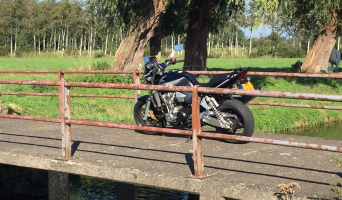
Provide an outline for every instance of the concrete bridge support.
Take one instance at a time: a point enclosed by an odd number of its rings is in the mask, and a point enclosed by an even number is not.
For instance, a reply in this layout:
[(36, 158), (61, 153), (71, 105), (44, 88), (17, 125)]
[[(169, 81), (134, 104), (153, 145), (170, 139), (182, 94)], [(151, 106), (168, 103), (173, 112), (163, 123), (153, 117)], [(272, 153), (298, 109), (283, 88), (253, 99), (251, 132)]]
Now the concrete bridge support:
[(116, 182), (115, 184), (116, 188), (116, 192), (117, 198), (119, 200), (133, 200), (135, 199), (134, 192), (134, 185), (132, 184), (120, 182)]
[(51, 200), (68, 200), (69, 198), (69, 193), (68, 182), (69, 184), (68, 177), (69, 177), (67, 173), (58, 172), (52, 171), (48, 171), (48, 199)]

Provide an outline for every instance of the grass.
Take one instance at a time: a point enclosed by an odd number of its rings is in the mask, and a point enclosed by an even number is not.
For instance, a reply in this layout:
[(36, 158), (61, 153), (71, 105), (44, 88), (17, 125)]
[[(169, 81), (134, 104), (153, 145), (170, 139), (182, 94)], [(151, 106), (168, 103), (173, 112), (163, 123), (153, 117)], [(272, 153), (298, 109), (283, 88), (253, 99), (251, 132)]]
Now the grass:
[[(304, 127), (314, 127), (318, 125), (342, 120), (342, 112), (331, 110), (320, 110), (316, 109), (262, 106), (249, 105), (255, 119), (255, 131), (259, 132), (282, 133), (287, 131)], [(74, 119), (85, 119), (107, 121), (116, 121), (133, 122), (133, 112), (134, 100), (128, 99), (84, 98), (71, 98), (71, 117)], [(252, 78), (252, 83), (262, 88), (263, 91), (274, 91), (306, 93), (342, 95), (342, 80), (330, 79), (306, 78), (292, 78), (264, 77), (256, 76)], [(114, 63), (114, 59), (106, 58), (0, 58), (0, 70), (42, 70), (75, 69), (86, 69), (100, 62)], [(263, 58), (254, 58), (250, 59), (244, 58), (208, 59), (208, 70), (229, 70), (236, 69), (240, 67), (245, 68), (249, 67), (251, 71), (291, 71), (291, 64), (304, 59), (291, 59), (281, 58), (277, 59)], [(1, 99), (3, 103), (3, 112), (7, 111), (10, 104), (15, 105), (22, 115), (29, 115), (47, 117), (59, 117), (58, 101), (58, 97), (16, 96), (7, 96), (3, 95)], [(132, 83), (132, 75), (123, 76), (111, 75), (66, 75), (66, 79), (70, 81), (93, 82)], [(58, 93), (57, 87), (39, 86), (31, 86), (7, 85), (3, 84), (0, 91), (7, 92), (35, 92)], [(260, 102), (271, 102), (301, 104), (341, 106), (341, 102), (327, 102), (277, 98), (258, 97), (253, 101)], [(135, 93), (131, 90), (97, 89), (92, 88), (71, 88), (71, 94), (93, 94), (132, 95)], [(0, 79), (54, 80), (57, 80), (57, 75), (42, 74), (36, 75), (0, 74)], [(180, 69), (182, 64), (176, 64), (169, 69)], [(208, 77), (200, 77), (200, 82), (208, 81)]]
[(85, 69), (89, 69), (89, 66), (91, 66), (98, 62), (103, 62), (114, 63), (115, 59), (113, 58), (0, 58), (0, 70), (58, 70)]

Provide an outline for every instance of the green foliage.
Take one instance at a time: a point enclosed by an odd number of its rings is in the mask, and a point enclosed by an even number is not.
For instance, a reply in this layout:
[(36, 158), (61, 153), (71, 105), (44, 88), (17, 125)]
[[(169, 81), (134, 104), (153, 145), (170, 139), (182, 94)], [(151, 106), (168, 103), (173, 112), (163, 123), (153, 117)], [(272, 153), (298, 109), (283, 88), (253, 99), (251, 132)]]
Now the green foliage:
[(0, 46), (0, 56), (6, 56), (10, 54), (10, 48), (9, 47), (5, 45), (6, 46)]
[(332, 190), (340, 197), (342, 197), (342, 189), (341, 191), (340, 186), (339, 188), (336, 184), (332, 183), (330, 185), (334, 188)]
[(338, 165), (342, 167), (342, 159), (341, 159), (337, 157), (333, 156), (332, 159), (333, 162)]
[(333, 25), (330, 23), (336, 23), (333, 21), (335, 16), (337, 19), (337, 24), (341, 29), (342, 23), (342, 17), (341, 10), (342, 0), (326, 1), (317, 1), (305, 0), (301, 1), (291, 0), (287, 0), (285, 1), (279, 0), (280, 4), (280, 10), (283, 17), (284, 25), (287, 27), (291, 27), (295, 29), (299, 33), (304, 33), (312, 35), (318, 35), (322, 31), (321, 29), (328, 26)]
[(252, 52), (251, 57), (259, 57), (266, 56), (273, 57), (292, 58), (305, 57), (306, 55), (306, 51), (304, 48), (300, 47), (294, 47), (289, 43), (274, 32), (273, 32), (267, 37), (259, 40), (260, 45), (256, 46), (256, 51)]
[(95, 53), (94, 58), (102, 58), (104, 55), (105, 54), (101, 51), (99, 51)]
[(91, 70), (108, 70), (112, 69), (112, 65), (110, 63), (106, 62), (96, 62), (98, 63), (94, 63), (91, 68)]

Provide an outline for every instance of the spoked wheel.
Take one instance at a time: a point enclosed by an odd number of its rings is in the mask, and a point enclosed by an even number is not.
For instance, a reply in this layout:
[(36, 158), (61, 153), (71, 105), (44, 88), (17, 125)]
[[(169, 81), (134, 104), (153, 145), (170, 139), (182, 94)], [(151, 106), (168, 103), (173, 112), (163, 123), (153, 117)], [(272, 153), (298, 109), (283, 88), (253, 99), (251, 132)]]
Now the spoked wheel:
[[(224, 134), (237, 135), (251, 137), (254, 131), (254, 118), (249, 108), (244, 104), (237, 100), (227, 100), (221, 104), (218, 108), (219, 111), (236, 115), (238, 117), (235, 119), (230, 118), (233, 123), (233, 128), (230, 130), (217, 127), (216, 128), (216, 132)], [(228, 142), (235, 143), (246, 143), (246, 142), (235, 140), (227, 140)]]
[[(135, 105), (134, 110), (134, 118), (137, 125), (142, 126), (159, 127), (161, 128), (166, 127), (166, 121), (162, 119), (161, 120), (157, 118), (155, 109), (152, 107), (152, 103), (149, 110), (149, 116), (148, 116), (145, 121), (144, 119), (146, 107), (146, 100), (138, 100)], [(158, 132), (144, 131), (140, 131), (147, 134), (158, 134)]]

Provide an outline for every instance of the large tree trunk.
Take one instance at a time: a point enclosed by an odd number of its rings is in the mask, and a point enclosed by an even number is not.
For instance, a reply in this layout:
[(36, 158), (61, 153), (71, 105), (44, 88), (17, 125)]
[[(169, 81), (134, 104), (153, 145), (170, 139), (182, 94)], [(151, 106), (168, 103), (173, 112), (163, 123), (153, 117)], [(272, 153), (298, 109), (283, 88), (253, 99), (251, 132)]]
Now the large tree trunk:
[(314, 43), (310, 49), (306, 57), (302, 66), (301, 67), (301, 71), (305, 73), (318, 73), (322, 70), (324, 71), (328, 71), (329, 58), (332, 50), (336, 42), (336, 39), (340, 32), (337, 23), (338, 25), (338, 20), (335, 16), (331, 22), (331, 23), (321, 28), (321, 29), (318, 35), (315, 39)]
[(153, 35), (150, 40), (150, 55), (152, 56), (156, 56), (157, 60), (159, 61), (161, 57), (161, 40), (162, 38), (160, 26), (158, 26), (155, 30)]
[(210, 6), (211, 0), (194, 0), (192, 8), (189, 14), (189, 22), (185, 47), (185, 60), (183, 68), (183, 71), (202, 71), (206, 70), (207, 52), (207, 40), (209, 32), (209, 28), (208, 26), (210, 14), (210, 8), (213, 6)]
[(166, 8), (165, 4), (170, 5), (171, 1), (161, 0), (152, 0), (151, 4), (144, 5), (147, 11), (149, 11), (145, 16), (141, 17), (141, 21), (137, 22), (135, 26), (132, 29), (121, 42), (119, 47), (116, 52), (115, 56), (116, 60), (114, 64), (114, 69), (118, 70), (127, 69), (137, 68), (142, 61), (143, 56), (144, 52), (144, 48), (147, 44), (150, 39), (153, 35), (154, 29), (159, 25), (161, 13), (162, 14), (165, 12)]

